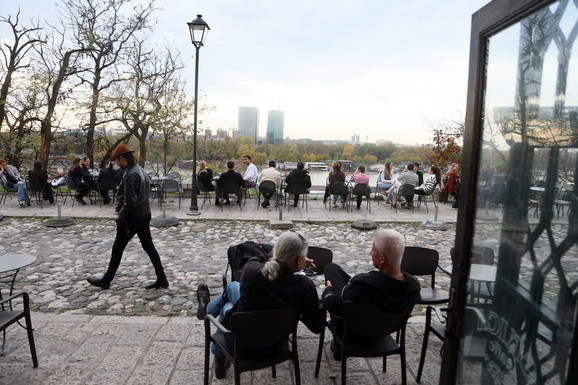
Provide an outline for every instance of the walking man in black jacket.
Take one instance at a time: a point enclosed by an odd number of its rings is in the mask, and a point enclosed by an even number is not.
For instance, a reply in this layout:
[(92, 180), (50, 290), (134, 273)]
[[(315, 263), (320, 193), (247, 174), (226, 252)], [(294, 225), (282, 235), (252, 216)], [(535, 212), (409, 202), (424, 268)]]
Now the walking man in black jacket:
[(118, 212), (116, 238), (112, 248), (111, 257), (107, 271), (102, 278), (90, 277), (86, 280), (92, 285), (107, 290), (119, 266), (125, 247), (135, 234), (139, 237), (142, 246), (149, 256), (154, 267), (157, 278), (155, 282), (147, 286), (146, 289), (168, 288), (169, 284), (164, 272), (160, 257), (153, 243), (150, 228), (151, 213), (149, 203), (149, 196), (150, 184), (148, 176), (144, 170), (137, 164), (132, 151), (125, 145), (120, 145), (114, 149), (111, 161), (116, 161), (124, 172), (118, 191), (116, 212)]
[[(405, 245), (403, 236), (395, 230), (376, 230), (370, 255), (374, 266), (376, 270), (350, 277), (339, 265), (332, 263), (326, 266), (324, 272), (326, 283), (322, 296), (323, 300), (323, 307), (331, 314), (333, 323), (338, 331), (344, 327), (338, 323), (339, 319), (332, 317), (342, 315), (342, 303), (347, 300), (359, 303), (373, 304), (386, 313), (405, 313), (410, 314), (416, 302), (420, 301), (420, 285), (416, 278), (407, 273), (402, 273), (400, 267)], [(341, 355), (337, 347), (332, 342), (331, 346), (335, 359), (339, 360)]]

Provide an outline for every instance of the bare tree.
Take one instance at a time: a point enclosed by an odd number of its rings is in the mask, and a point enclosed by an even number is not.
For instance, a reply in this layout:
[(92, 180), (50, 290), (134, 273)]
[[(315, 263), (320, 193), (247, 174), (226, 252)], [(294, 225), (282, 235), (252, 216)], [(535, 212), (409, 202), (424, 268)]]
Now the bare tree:
[(126, 49), (131, 42), (137, 32), (147, 28), (151, 14), (154, 10), (154, 0), (148, 0), (143, 5), (131, 0), (65, 0), (62, 7), (67, 10), (68, 22), (72, 29), (74, 44), (84, 50), (85, 55), (83, 55), (85, 71), (79, 73), (80, 83), (89, 88), (90, 96), (82, 108), (85, 117), (84, 108), (89, 111), (88, 120), (84, 126), (87, 133), (86, 138), (87, 156), (94, 162), (94, 137), (96, 126), (110, 122), (110, 111), (106, 111), (106, 105), (101, 102), (101, 94), (123, 78), (116, 69), (116, 65), (125, 61)]

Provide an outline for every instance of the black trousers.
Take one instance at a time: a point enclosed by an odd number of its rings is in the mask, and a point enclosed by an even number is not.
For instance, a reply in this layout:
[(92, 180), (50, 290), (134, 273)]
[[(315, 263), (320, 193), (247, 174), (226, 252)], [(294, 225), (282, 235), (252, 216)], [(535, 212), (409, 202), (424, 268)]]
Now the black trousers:
[(158, 279), (162, 279), (166, 278), (160, 257), (154, 245), (150, 230), (150, 224), (151, 216), (149, 213), (147, 216), (138, 218), (129, 218), (124, 222), (117, 222), (117, 231), (115, 240), (112, 248), (111, 257), (107, 271), (102, 279), (110, 283), (112, 281), (120, 264), (124, 250), (129, 242), (136, 233), (144, 250), (148, 255), (153, 265)]

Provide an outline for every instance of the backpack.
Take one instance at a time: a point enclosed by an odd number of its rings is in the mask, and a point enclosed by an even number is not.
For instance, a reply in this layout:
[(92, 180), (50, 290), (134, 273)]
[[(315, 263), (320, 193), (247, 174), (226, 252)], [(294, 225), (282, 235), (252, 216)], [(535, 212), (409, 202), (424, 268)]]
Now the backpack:
[(264, 243), (256, 243), (252, 241), (248, 241), (229, 247), (227, 252), (228, 262), (231, 268), (231, 281), (240, 281), (243, 269), (245, 265), (250, 259), (255, 258), (259, 259), (263, 263), (271, 258), (272, 254), (273, 245)]

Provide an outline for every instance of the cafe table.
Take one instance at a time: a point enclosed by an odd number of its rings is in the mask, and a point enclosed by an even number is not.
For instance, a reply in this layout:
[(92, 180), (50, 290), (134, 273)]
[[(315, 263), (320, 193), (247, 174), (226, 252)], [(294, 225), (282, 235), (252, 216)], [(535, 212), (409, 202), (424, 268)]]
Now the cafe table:
[[(19, 271), (23, 268), (32, 264), (37, 260), (36, 256), (29, 254), (11, 253), (0, 255), (0, 279), (7, 278), (10, 283), (9, 297), (13, 294), (14, 285)], [(2, 293), (0, 289), (0, 301), (2, 298)]]

